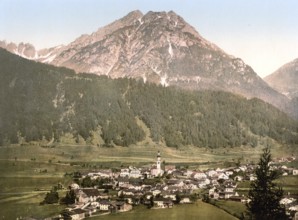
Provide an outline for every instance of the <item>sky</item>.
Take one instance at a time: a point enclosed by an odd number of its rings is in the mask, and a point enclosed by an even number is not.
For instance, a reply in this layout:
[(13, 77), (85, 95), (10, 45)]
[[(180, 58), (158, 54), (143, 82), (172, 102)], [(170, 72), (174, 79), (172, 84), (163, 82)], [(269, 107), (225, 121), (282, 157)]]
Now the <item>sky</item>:
[(270, 74), (284, 64), (289, 62), (298, 57), (298, 0), (292, 0), (0, 0), (0, 40), (18, 43), (23, 42), (30, 43), (39, 49), (70, 43), (83, 34), (89, 34), (134, 10), (141, 10), (144, 14), (150, 11), (168, 11), (173, 10), (191, 25), (206, 39), (214, 43), (229, 54), (242, 59), (262, 77)]

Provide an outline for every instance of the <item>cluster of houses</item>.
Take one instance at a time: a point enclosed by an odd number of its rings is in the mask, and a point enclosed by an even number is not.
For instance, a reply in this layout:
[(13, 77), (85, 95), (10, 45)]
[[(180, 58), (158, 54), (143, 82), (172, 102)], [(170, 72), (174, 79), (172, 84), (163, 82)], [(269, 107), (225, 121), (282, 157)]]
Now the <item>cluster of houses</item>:
[[(160, 156), (158, 152), (156, 165), (149, 167), (138, 168), (134, 167), (124, 168), (115, 173), (111, 170), (99, 170), (82, 174), (81, 180), (88, 178), (93, 181), (104, 180), (100, 186), (96, 185), (92, 187), (84, 188), (75, 183), (70, 186), (70, 190), (75, 194), (75, 202), (68, 208), (66, 213), (72, 219), (83, 219), (89, 216), (102, 215), (110, 213), (123, 212), (131, 210), (134, 206), (142, 204), (152, 208), (171, 208), (176, 204), (183, 204), (192, 203), (197, 197), (198, 189), (204, 189), (209, 198), (231, 200), (245, 203), (250, 202), (248, 198), (242, 195), (240, 196), (236, 191), (238, 183), (245, 180), (255, 180), (254, 171), (256, 165), (245, 165), (223, 169), (220, 168), (203, 171), (183, 169), (176, 169), (174, 165), (165, 165), (163, 170), (161, 167)], [(297, 199), (289, 196), (280, 202), (287, 205), (288, 209), (297, 211)], [(272, 169), (280, 169), (284, 175), (297, 175), (296, 170), (287, 168), (286, 166), (280, 166), (272, 164)]]

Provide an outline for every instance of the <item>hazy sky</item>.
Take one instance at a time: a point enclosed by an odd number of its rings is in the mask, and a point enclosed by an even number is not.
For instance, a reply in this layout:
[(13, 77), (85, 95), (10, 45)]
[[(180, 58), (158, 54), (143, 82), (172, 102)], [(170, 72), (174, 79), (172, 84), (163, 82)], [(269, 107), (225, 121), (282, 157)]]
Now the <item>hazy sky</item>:
[(298, 57), (298, 0), (292, 0), (146, 0), (31, 0), (0, 0), (0, 40), (5, 40), (9, 42), (29, 42), (39, 49), (69, 43), (84, 33), (90, 34), (105, 25), (124, 16), (131, 11), (138, 9), (145, 13), (149, 11), (174, 11), (181, 16), (189, 23), (206, 39), (216, 44), (228, 53), (241, 58), (255, 70), (262, 77), (271, 73), (284, 64)]

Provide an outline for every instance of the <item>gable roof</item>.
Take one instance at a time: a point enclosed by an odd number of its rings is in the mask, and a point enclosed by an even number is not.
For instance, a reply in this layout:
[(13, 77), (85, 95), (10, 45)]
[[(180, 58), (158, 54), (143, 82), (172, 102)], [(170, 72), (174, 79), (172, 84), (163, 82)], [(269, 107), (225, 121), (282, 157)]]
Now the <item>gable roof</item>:
[(100, 196), (100, 192), (96, 189), (90, 188), (86, 189), (81, 189), (88, 197), (95, 196)]

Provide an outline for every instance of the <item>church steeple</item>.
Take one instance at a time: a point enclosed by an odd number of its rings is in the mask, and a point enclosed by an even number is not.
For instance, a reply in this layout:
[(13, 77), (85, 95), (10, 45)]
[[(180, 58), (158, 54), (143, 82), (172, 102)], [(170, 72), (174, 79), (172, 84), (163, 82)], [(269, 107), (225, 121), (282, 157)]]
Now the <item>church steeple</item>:
[(157, 156), (157, 167), (158, 173), (161, 173), (161, 158), (160, 151), (158, 151)]
[(153, 169), (151, 169), (151, 175), (155, 177), (162, 176), (164, 172), (161, 168), (161, 156), (160, 151), (157, 152), (156, 167), (155, 165)]

